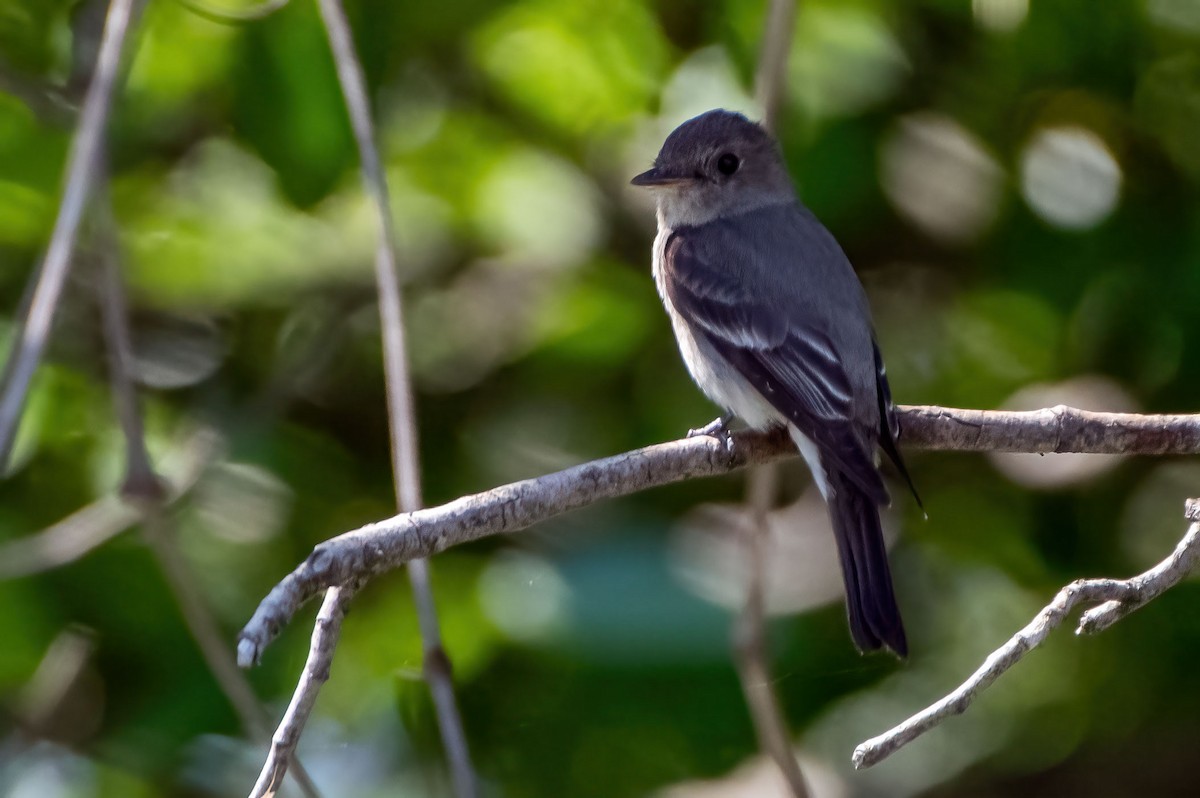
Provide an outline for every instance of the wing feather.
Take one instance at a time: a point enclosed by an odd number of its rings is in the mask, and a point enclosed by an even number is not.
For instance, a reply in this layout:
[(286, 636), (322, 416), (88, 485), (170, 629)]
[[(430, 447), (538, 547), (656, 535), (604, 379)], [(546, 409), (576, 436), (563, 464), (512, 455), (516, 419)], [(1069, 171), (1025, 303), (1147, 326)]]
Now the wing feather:
[[(877, 430), (859, 424), (860, 413), (855, 404), (855, 387), (838, 352), (838, 345), (818, 320), (790, 313), (787, 304), (774, 296), (752, 296), (730, 270), (704, 261), (684, 235), (676, 233), (664, 248), (665, 288), (672, 305), (700, 335), (780, 412), (819, 447), (820, 454), (879, 504), (887, 502), (887, 493), (874, 461)], [(877, 396), (864, 397), (873, 410)]]

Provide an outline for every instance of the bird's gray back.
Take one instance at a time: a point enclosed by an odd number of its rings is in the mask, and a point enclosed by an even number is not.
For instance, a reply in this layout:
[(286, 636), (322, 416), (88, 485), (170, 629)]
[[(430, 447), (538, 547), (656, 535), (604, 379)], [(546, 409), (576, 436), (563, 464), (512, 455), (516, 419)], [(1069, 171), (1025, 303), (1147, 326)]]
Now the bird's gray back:
[(753, 293), (769, 302), (776, 313), (794, 323), (821, 331), (838, 346), (838, 356), (856, 393), (873, 397), (877, 388), (873, 362), (873, 339), (868, 302), (859, 279), (835, 238), (808, 209), (796, 201), (757, 209), (741, 215), (725, 217), (696, 228), (688, 237), (701, 261), (720, 265), (739, 282), (764, 288)]

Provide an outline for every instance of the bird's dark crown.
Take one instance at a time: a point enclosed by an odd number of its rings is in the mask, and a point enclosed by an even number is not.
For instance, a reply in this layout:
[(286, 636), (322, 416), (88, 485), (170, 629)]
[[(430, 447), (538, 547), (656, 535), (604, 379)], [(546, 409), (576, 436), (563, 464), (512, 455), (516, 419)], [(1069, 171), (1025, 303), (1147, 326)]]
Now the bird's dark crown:
[(633, 178), (632, 184), (656, 190), (660, 223), (672, 228), (682, 225), (699, 225), (718, 218), (742, 214), (764, 206), (794, 201), (794, 190), (775, 141), (765, 129), (740, 114), (718, 109), (707, 112), (683, 123), (668, 136), (657, 157), (653, 168)]
[(759, 125), (741, 114), (721, 109), (716, 109), (704, 113), (681, 124), (666, 139), (655, 161), (655, 166), (663, 167), (702, 162), (720, 149), (756, 153), (762, 152), (774, 153), (776, 146), (773, 138)]

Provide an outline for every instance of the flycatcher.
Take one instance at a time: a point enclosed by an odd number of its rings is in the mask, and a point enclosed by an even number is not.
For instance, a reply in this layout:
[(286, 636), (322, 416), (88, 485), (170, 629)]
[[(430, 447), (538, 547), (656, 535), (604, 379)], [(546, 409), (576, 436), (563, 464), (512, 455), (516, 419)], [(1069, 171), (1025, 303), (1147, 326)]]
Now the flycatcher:
[(680, 125), (666, 140), (651, 169), (633, 178), (632, 184), (650, 188), (656, 196), (658, 231), (653, 250), (653, 275), (688, 370), (704, 393), (729, 413), (698, 432), (721, 435), (734, 415), (756, 429), (785, 426), (812, 472), (829, 511), (842, 569), (850, 630), (860, 651), (888, 648), (904, 657), (908, 647), (891, 579), (878, 511), (890, 499), (876, 464), (877, 446), (886, 452), (912, 487), (896, 444), (899, 430), (864, 291), (844, 252), (830, 233), (797, 198), (777, 144), (763, 128), (737, 113), (714, 109)]

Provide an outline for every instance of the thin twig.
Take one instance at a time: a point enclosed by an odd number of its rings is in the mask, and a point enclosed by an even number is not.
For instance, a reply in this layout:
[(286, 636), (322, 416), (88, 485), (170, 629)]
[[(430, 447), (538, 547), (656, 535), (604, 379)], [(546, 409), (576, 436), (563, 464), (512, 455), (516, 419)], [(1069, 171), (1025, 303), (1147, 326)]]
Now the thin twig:
[(788, 57), (793, 36), (797, 0), (770, 0), (763, 35), (763, 42), (755, 81), (757, 106), (763, 110), (762, 123), (767, 130), (775, 132), (785, 90)]
[(303, 729), (315, 703), (321, 686), (329, 679), (332, 662), (346, 610), (356, 590), (354, 585), (329, 588), (315, 622), (307, 660), (288, 707), (272, 738), (271, 747), (257, 781), (248, 798), (266, 798), (276, 794), (293, 757)]
[(40, 276), (31, 300), (28, 318), (16, 335), (10, 355), (12, 365), (0, 399), (0, 464), (7, 463), (32, 377), (44, 351), (58, 303), (70, 268), (71, 258), (83, 212), (92, 189), (93, 179), (103, 146), (104, 136), (126, 36), (142, 6), (143, 0), (113, 0), (108, 10), (93, 79), (89, 84), (77, 129), (68, 155), (63, 195), (48, 247), (40, 268)]
[(852, 761), (856, 768), (866, 768), (878, 763), (948, 718), (965, 712), (979, 694), (1044, 641), (1049, 634), (1064, 622), (1074, 607), (1081, 604), (1105, 603), (1084, 613), (1076, 634), (1095, 633), (1107, 628), (1117, 620), (1140, 608), (1186, 577), (1194, 568), (1200, 556), (1200, 500), (1189, 498), (1184, 511), (1190, 527), (1171, 555), (1149, 570), (1129, 579), (1088, 579), (1078, 580), (1062, 588), (1053, 600), (1033, 620), (988, 657), (980, 668), (950, 694), (886, 732), (862, 743), (855, 749)]
[(165, 489), (153, 468), (145, 441), (144, 426), (133, 379), (134, 364), (127, 305), (120, 270), (116, 227), (108, 195), (106, 169), (97, 168), (98, 198), (94, 208), (94, 235), (99, 263), (99, 294), (105, 342), (109, 361), (109, 378), (115, 409), (123, 434), (126, 450), (126, 475), (120, 491), (122, 496), (136, 503), (145, 503), (158, 508), (166, 497)]
[[(38, 262), (28, 276), (16, 309), (13, 315), (15, 329), (19, 331), (24, 329), (28, 326), (32, 299), (41, 281), (44, 268), (44, 262)], [(18, 358), (10, 356), (5, 362), (0, 373), (0, 389), (11, 384), (18, 364)], [(7, 470), (7, 462), (5, 458), (0, 458), (0, 474)]]
[[(398, 511), (413, 512), (422, 507), (415, 410), (405, 337), (402, 297), (397, 275), (396, 234), (385, 175), (380, 160), (362, 69), (354, 49), (350, 29), (340, 0), (318, 0), (359, 152), (363, 184), (375, 207), (378, 223), (375, 268), (383, 342), (384, 364), (394, 484)], [(443, 647), (427, 561), (419, 558), (409, 563), (409, 575), (415, 601), (423, 649), (424, 677), (430, 689), (456, 795), (460, 798), (471, 798), (477, 794), (477, 786), (454, 690), (450, 661)]]
[[(406, 513), (343, 534), (319, 544), (309, 557), (270, 591), (242, 631), (238, 651), (238, 661), (244, 668), (256, 663), (265, 648), (300, 605), (324, 589), (357, 578), (368, 579), (417, 558), (426, 557), (454, 546), (492, 535), (517, 531), (568, 511), (651, 488), (698, 477), (718, 475), (797, 454), (793, 443), (780, 433), (737, 432), (728, 447), (715, 437), (699, 436), (651, 446), (463, 497), (438, 507)], [(1156, 455), (1200, 453), (1200, 416), (1161, 416), (1086, 412), (1064, 407), (1024, 412), (965, 410), (924, 406), (899, 408), (906, 446), (938, 450), (1026, 452), (1038, 453), (1065, 452)]]
[(761, 747), (776, 763), (794, 798), (808, 798), (809, 793), (783, 716), (769, 671), (766, 638), (765, 583), (764, 547), (770, 543), (768, 513), (777, 489), (777, 466), (772, 464), (757, 467), (751, 470), (747, 479), (747, 504), (750, 511), (749, 524), (742, 531), (747, 563), (747, 594), (743, 610), (735, 620), (733, 634), (734, 657), (744, 695)]
[[(101, 199), (96, 204), (96, 238), (101, 269), (100, 284), (101, 308), (110, 368), (109, 373), (114, 402), (126, 443), (126, 474), (121, 493), (128, 502), (143, 509), (142, 534), (178, 604), (185, 623), (211, 672), (252, 739), (267, 742), (270, 734), (267, 717), (243, 671), (239, 670), (220, 627), (204, 599), (202, 591), (175, 542), (171, 519), (165, 509), (166, 489), (153, 468), (146, 444), (143, 421), (132, 376), (133, 358), (126, 299), (119, 267), (118, 244), (103, 171), (98, 169)], [(304, 795), (315, 798), (320, 794), (299, 762), (292, 761), (294, 777)]]
[(1187, 532), (1170, 556), (1151, 569), (1126, 581), (1129, 587), (1129, 595), (1122, 598), (1114, 598), (1097, 607), (1088, 610), (1083, 613), (1077, 630), (1077, 634), (1095, 634), (1105, 630), (1121, 619), (1141, 608), (1184, 579), (1195, 569), (1200, 558), (1200, 499), (1189, 499), (1185, 504), (1185, 517), (1190, 525)]
[(263, 710), (243, 673), (236, 668), (225, 644), (225, 638), (204, 600), (195, 579), (171, 537), (173, 532), (169, 519), (161, 512), (156, 510), (148, 515), (142, 524), (144, 538), (152, 552), (179, 606), (186, 625), (218, 684), (229, 700), (247, 733), (254, 739), (267, 739), (270, 733)]

